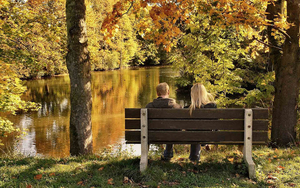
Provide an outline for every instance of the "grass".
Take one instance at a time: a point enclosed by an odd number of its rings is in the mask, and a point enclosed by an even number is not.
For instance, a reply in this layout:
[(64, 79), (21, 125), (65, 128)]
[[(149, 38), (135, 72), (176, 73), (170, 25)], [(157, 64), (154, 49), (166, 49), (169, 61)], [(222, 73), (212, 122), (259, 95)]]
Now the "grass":
[(131, 156), (125, 152), (110, 154), (109, 149), (98, 155), (73, 157), (59, 159), (17, 156), (9, 156), (0, 158), (0, 187), (14, 187), (28, 188), (45, 187), (104, 187), (164, 187), (300, 187), (300, 148), (296, 147), (281, 149), (272, 149), (265, 147), (258, 147), (253, 149), (253, 157), (256, 164), (256, 179), (250, 180), (247, 176), (247, 169), (243, 162), (242, 154), (236, 146), (219, 146), (218, 150), (214, 151), (202, 150), (200, 163), (193, 163), (188, 160), (187, 146), (176, 146), (176, 154), (170, 162), (165, 162), (160, 160), (160, 151), (152, 153), (149, 159), (149, 165), (147, 170), (143, 173), (139, 173), (139, 158)]

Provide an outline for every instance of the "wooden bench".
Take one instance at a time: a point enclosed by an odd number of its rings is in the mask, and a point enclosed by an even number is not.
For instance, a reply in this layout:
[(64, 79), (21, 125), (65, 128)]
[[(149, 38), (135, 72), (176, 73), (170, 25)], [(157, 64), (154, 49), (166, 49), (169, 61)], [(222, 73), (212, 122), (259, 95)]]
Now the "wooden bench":
[(219, 144), (244, 145), (243, 153), (245, 162), (248, 167), (249, 177), (251, 178), (255, 178), (255, 165), (252, 159), (252, 144), (258, 145), (267, 144), (268, 138), (268, 109), (264, 108), (244, 109), (209, 109), (207, 108), (194, 110), (191, 117), (189, 113), (189, 109), (175, 109), (163, 108), (165, 109), (152, 108), (148, 109), (144, 108), (125, 108), (125, 139), (127, 144), (141, 144), (141, 153), (140, 170), (143, 171), (146, 169), (148, 162), (148, 144), (191, 144), (195, 143), (208, 144)]

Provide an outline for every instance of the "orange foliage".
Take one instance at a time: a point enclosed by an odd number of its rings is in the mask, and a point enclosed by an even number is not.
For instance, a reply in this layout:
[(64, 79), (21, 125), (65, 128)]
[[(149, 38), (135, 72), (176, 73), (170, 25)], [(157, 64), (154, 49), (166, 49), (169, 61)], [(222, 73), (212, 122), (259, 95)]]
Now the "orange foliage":
[[(106, 38), (112, 37), (114, 28), (123, 14), (132, 13), (136, 15), (140, 22), (138, 25), (145, 38), (150, 38), (155, 41), (157, 45), (163, 45), (168, 52), (172, 46), (180, 35), (182, 35), (182, 23), (189, 23), (189, 17), (196, 11), (202, 14), (208, 14), (215, 19), (214, 20), (218, 26), (235, 25), (238, 30), (240, 25), (247, 27), (264, 26), (269, 25), (265, 15), (266, 15), (265, 8), (267, 4), (272, 2), (272, 0), (262, 0), (258, 1), (242, 0), (201, 0), (197, 1), (191, 0), (179, 0), (175, 1), (155, 0), (131, 1), (133, 0), (120, 0), (115, 4), (112, 12), (108, 14), (102, 26), (102, 30), (104, 30)], [(144, 11), (148, 13), (148, 17), (139, 18), (140, 11)]]
[[(147, 37), (155, 40), (157, 45), (163, 45), (167, 51), (169, 51), (175, 38), (179, 36), (181, 32), (179, 28), (181, 22), (185, 22), (188, 18), (193, 10), (194, 5), (195, 1), (191, 0), (180, 0), (176, 2), (160, 0), (152, 0), (138, 1), (134, 2), (130, 0), (121, 0), (115, 4), (112, 12), (107, 16), (102, 25), (102, 29), (105, 30), (106, 36), (108, 38), (113, 36), (113, 31), (115, 27), (122, 15), (130, 12), (137, 15), (141, 11), (145, 11), (149, 14), (143, 19), (146, 19), (145, 21), (141, 21), (138, 25), (141, 32)], [(153, 22), (146, 22), (147, 19), (152, 21)]]

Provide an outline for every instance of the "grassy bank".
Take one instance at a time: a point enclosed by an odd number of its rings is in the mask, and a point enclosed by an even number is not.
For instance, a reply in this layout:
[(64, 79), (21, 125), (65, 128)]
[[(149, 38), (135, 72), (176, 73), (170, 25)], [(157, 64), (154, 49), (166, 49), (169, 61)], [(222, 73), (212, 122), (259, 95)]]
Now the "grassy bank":
[(256, 166), (256, 179), (252, 180), (247, 178), (247, 171), (245, 166), (242, 161), (242, 155), (237, 147), (231, 147), (219, 146), (218, 150), (209, 151), (203, 150), (201, 156), (201, 162), (197, 163), (193, 163), (188, 160), (188, 153), (183, 151), (188, 147), (178, 149), (174, 158), (169, 162), (161, 161), (158, 153), (153, 153), (150, 157), (149, 166), (145, 173), (139, 173), (139, 158), (130, 156), (127, 152), (119, 153), (112, 156), (108, 150), (98, 155), (66, 158), (61, 159), (13, 156), (0, 158), (0, 187), (22, 187), (26, 188), (45, 187), (152, 187), (235, 187), (300, 187), (300, 151), (299, 147), (284, 149), (272, 149), (265, 147), (254, 148), (253, 155)]

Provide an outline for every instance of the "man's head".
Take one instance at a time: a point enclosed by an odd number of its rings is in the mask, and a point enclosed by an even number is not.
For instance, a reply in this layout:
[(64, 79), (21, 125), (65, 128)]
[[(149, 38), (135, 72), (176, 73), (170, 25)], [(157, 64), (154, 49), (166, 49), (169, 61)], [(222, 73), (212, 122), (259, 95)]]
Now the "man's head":
[(156, 88), (157, 94), (160, 98), (161, 97), (165, 98), (169, 97), (169, 85), (167, 83), (163, 82), (163, 83), (158, 84)]

